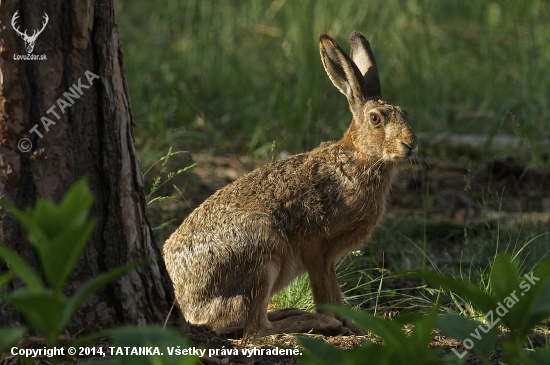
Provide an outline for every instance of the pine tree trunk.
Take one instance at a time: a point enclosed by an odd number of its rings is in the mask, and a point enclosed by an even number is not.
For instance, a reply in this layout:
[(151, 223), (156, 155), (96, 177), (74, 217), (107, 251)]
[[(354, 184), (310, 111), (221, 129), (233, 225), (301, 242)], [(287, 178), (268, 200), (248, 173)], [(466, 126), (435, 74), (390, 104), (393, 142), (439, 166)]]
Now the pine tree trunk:
[[(95, 201), (91, 214), (99, 219), (84, 257), (79, 263), (67, 286), (67, 294), (74, 292), (82, 283), (98, 274), (131, 262), (148, 259), (149, 263), (133, 271), (90, 299), (77, 314), (68, 329), (72, 332), (84, 329), (88, 332), (125, 323), (159, 323), (165, 320), (173, 301), (173, 290), (152, 231), (146, 217), (142, 178), (134, 146), (133, 125), (122, 49), (118, 33), (115, 0), (85, 0), (81, 1), (6, 1), (0, 2), (0, 55), (0, 194), (20, 207), (34, 204), (39, 197), (59, 202), (72, 184), (85, 175), (95, 196)], [(0, 241), (18, 252), (37, 268), (39, 267), (35, 254), (18, 225), (2, 208), (0, 212)], [(48, 23), (36, 39), (32, 55), (45, 55), (46, 60), (21, 60), (18, 55), (28, 55), (28, 46), (10, 24), (17, 10), (16, 27), (29, 35), (42, 28), (47, 13)], [(0, 303), (0, 326), (20, 321), (17, 313), (4, 303)], [(6, 268), (0, 263), (0, 272)]]

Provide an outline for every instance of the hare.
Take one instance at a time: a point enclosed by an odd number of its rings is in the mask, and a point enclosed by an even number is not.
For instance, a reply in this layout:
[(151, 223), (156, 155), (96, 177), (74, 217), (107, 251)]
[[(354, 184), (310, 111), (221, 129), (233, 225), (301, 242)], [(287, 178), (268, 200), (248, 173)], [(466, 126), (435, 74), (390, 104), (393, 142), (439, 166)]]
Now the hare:
[[(405, 110), (382, 101), (378, 71), (369, 43), (361, 33), (355, 31), (350, 35), (351, 51), (349, 56), (327, 34), (321, 34), (319, 48), (323, 65), (331, 81), (347, 98), (353, 116), (350, 126), (341, 140), (322, 144), (310, 152), (295, 155), (260, 167), (219, 190), (195, 209), (166, 242), (163, 249), (167, 268), (174, 285), (177, 300), (186, 320), (191, 324), (209, 326), (218, 333), (237, 328), (244, 329), (244, 335), (266, 335), (278, 333), (323, 332), (346, 331), (345, 323), (335, 318), (331, 312), (318, 306), (325, 304), (343, 305), (343, 300), (334, 265), (342, 255), (360, 247), (368, 239), (383, 215), (396, 163), (415, 155), (418, 149), (416, 136), (409, 126)], [(294, 278), (304, 271), (308, 272), (317, 312), (311, 313), (292, 308), (267, 313), (268, 302), (273, 294), (282, 289)]]

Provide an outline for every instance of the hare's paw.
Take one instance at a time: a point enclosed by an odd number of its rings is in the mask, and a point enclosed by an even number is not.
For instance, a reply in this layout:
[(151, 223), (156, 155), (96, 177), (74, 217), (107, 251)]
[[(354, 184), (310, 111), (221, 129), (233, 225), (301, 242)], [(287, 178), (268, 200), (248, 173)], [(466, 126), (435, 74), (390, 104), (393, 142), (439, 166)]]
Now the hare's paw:
[(343, 321), (343, 334), (359, 336), (364, 336), (368, 334), (362, 330), (354, 324), (348, 321)]
[(339, 332), (337, 333), (343, 332), (345, 328), (342, 322), (329, 314), (318, 314), (319, 318), (320, 325), (318, 327), (317, 331), (323, 333), (332, 333)]

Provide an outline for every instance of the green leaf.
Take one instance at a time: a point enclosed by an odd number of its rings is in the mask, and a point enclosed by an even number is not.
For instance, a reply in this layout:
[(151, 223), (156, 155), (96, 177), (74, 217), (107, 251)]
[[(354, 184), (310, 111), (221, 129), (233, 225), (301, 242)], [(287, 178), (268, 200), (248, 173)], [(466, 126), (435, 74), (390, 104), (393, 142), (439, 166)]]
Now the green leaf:
[(0, 255), (6, 262), (10, 268), (17, 276), (21, 278), (30, 289), (35, 291), (39, 291), (43, 289), (43, 283), (39, 278), (34, 272), (32, 268), (26, 264), (20, 256), (15, 252), (11, 250), (4, 246), (0, 245)]
[[(378, 345), (369, 341), (364, 343), (358, 348), (351, 351), (349, 357), (346, 357), (347, 363), (361, 365), (365, 364), (365, 359), (376, 359), (376, 364), (383, 365), (392, 365), (404, 362), (399, 360), (401, 348), (397, 349), (396, 348), (383, 345)], [(409, 361), (410, 365), (414, 364)]]
[[(67, 278), (79, 259), (95, 226), (96, 219), (86, 219), (90, 207), (93, 201), (93, 196), (86, 183), (86, 179), (82, 179), (69, 190), (59, 206), (51, 208), (49, 202), (40, 201), (35, 210), (34, 218), (39, 222), (42, 230), (48, 232), (49, 244), (40, 241), (35, 244), (40, 253), (44, 273), (54, 290), (60, 292)], [(45, 215), (45, 211), (51, 211), (49, 216)], [(56, 229), (51, 231), (52, 227)]]
[(340, 364), (350, 364), (350, 361), (345, 361), (346, 358), (352, 356), (346, 351), (342, 350), (323, 341), (318, 340), (303, 336), (298, 337), (299, 342), (304, 348), (303, 354), (300, 360), (300, 364), (306, 364), (319, 365), (323, 364), (327, 365)]
[(512, 335), (520, 338), (530, 333), (535, 325), (550, 316), (550, 288), (548, 283), (550, 270), (550, 265), (548, 261), (544, 261), (539, 264), (535, 270), (519, 278), (517, 287), (511, 290), (506, 297), (501, 298), (495, 311), (501, 316), (503, 324), (513, 331)]
[[(37, 208), (41, 207), (41, 211), (38, 217), (53, 217), (55, 214), (55, 207), (52, 203), (45, 200), (39, 200), (36, 207), (27, 207), (24, 211), (17, 208), (6, 200), (3, 200), (3, 204), (16, 219), (20, 225), (22, 225), (27, 233), (30, 243), (36, 248), (38, 243), (44, 244), (48, 244), (49, 240), (48, 234), (43, 228), (37, 218), (35, 218)], [(51, 225), (46, 225), (47, 228), (51, 228), (52, 225), (56, 225), (57, 222), (54, 218)], [(58, 231), (60, 228), (55, 227)]]
[(73, 224), (66, 227), (61, 234), (51, 240), (49, 245), (41, 245), (39, 249), (42, 264), (45, 275), (55, 291), (60, 292), (65, 282), (81, 255), (88, 242), (89, 237), (95, 227), (96, 219), (91, 219), (88, 221), (77, 225)]
[(58, 215), (62, 222), (72, 221), (77, 225), (82, 225), (85, 223), (88, 212), (93, 203), (93, 195), (87, 184), (87, 180), (83, 178), (76, 183), (67, 193), (61, 202), (58, 207)]
[(533, 327), (542, 321), (550, 317), (550, 260), (545, 260), (539, 264), (535, 270), (531, 273), (526, 274), (520, 285), (522, 291), (518, 295), (519, 301), (512, 309), (510, 313), (511, 319), (503, 318), (515, 326), (519, 336), (524, 336), (531, 332)]
[(550, 348), (545, 348), (536, 351), (527, 353), (526, 356), (533, 364), (544, 365), (550, 364)]
[[(490, 324), (480, 324), (480, 323), (455, 314), (445, 314), (438, 317), (436, 327), (446, 336), (455, 338), (463, 342), (467, 351), (475, 351), (482, 359), (485, 363), (490, 364), (489, 359), (490, 353), (496, 342), (496, 335)], [(494, 320), (498, 319), (495, 315)], [(468, 349), (471, 345), (472, 347)]]
[(135, 264), (130, 264), (102, 274), (88, 281), (82, 286), (77, 291), (69, 300), (65, 308), (63, 318), (63, 326), (69, 321), (72, 316), (85, 301), (92, 295), (106, 285), (136, 267)]
[(44, 274), (55, 291), (60, 292), (66, 280), (82, 253), (95, 224), (95, 220), (86, 220), (88, 211), (93, 201), (93, 196), (86, 183), (86, 179), (82, 179), (71, 188), (58, 207), (46, 200), (40, 199), (34, 208), (28, 207), (23, 212), (8, 202), (3, 202), (10, 212), (27, 231), (29, 240), (38, 251)]
[(535, 321), (534, 325), (541, 321), (550, 317), (550, 281), (546, 280), (542, 290), (538, 294), (537, 298), (532, 309), (531, 314), (533, 316), (533, 320)]
[(533, 274), (528, 274), (524, 277), (528, 276), (535, 281), (535, 285), (525, 294), (528, 295), (532, 293), (536, 295), (536, 300), (534, 303), (532, 310), (532, 315), (540, 321), (549, 317), (550, 317), (550, 279), (549, 281), (550, 273), (550, 260), (546, 260), (539, 263), (539, 265), (533, 270)]
[(490, 275), (490, 286), (496, 300), (501, 301), (506, 297), (507, 297), (515, 290), (519, 289), (519, 270), (517, 264), (507, 255), (500, 255), (495, 258)]
[(335, 306), (326, 306), (327, 308), (340, 315), (344, 318), (352, 320), (360, 329), (371, 332), (380, 337), (388, 344), (398, 344), (405, 340), (406, 337), (399, 323), (377, 317), (370, 313), (362, 311), (355, 311), (347, 308)]
[(67, 304), (67, 299), (49, 290), (44, 290), (40, 292), (29, 291), (26, 287), (15, 291), (5, 297), (7, 302), (17, 307), (22, 313), (30, 325), (41, 335), (46, 339), (49, 345), (55, 345), (57, 341), (57, 336), (62, 329), (63, 325), (62, 320), (64, 310)]
[[(352, 320), (360, 328), (368, 331), (382, 338), (384, 345), (378, 345), (367, 343), (351, 351), (344, 351), (325, 344), (318, 343), (317, 341), (305, 339), (300, 341), (307, 350), (307, 364), (364, 364), (366, 359), (376, 359), (376, 364), (421, 364), (425, 365), (439, 363), (438, 353), (442, 350), (429, 348), (433, 330), (437, 317), (437, 306), (427, 315), (418, 314), (399, 316), (400, 320), (385, 320), (366, 312), (354, 311), (343, 307), (325, 306), (344, 318)], [(412, 331), (406, 335), (403, 327), (403, 323), (412, 324)]]
[(13, 328), (0, 328), (0, 354), (8, 351), (16, 341), (20, 338), (26, 333), (27, 329), (24, 327), (15, 327)]
[(429, 313), (425, 315), (418, 318), (412, 322), (413, 326), (413, 332), (411, 336), (410, 334), (411, 339), (415, 339), (415, 345), (421, 348), (427, 348), (432, 340), (432, 335), (438, 319), (439, 303), (437, 303), (430, 311)]
[(0, 291), (2, 291), (6, 285), (10, 283), (12, 279), (13, 276), (11, 272), (7, 272), (1, 275), (0, 276)]
[[(47, 200), (40, 198), (34, 208), (26, 207), (26, 213), (33, 221), (37, 223), (41, 230), (46, 236), (50, 240), (54, 239), (69, 226), (80, 226), (84, 224), (89, 210), (93, 202), (93, 195), (89, 189), (85, 177), (72, 186), (58, 206)], [(42, 240), (38, 239), (34, 243), (39, 246), (42, 244)], [(28, 230), (32, 235), (32, 230)]]

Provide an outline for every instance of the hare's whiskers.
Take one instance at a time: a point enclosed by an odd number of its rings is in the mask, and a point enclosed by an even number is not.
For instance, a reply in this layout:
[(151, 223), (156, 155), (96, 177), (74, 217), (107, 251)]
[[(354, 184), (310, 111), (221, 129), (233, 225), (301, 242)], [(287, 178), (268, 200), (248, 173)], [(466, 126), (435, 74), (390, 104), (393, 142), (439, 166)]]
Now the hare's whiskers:
[(371, 167), (367, 169), (366, 174), (367, 175), (369, 175), (370, 171), (375, 168), (379, 166), (380, 165), (381, 165), (383, 158), (384, 157), (382, 157), (378, 159)]

